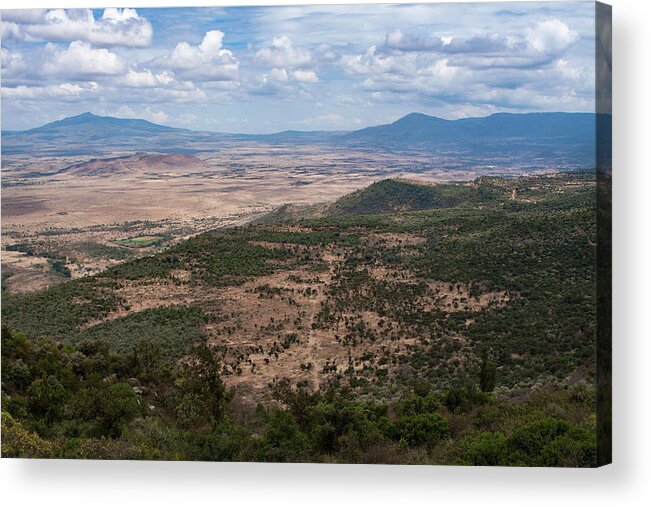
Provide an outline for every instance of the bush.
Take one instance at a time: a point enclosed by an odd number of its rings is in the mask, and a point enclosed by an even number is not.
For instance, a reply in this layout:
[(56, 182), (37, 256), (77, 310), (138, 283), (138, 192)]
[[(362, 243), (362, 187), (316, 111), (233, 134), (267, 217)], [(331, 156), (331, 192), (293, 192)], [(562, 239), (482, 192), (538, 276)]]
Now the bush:
[(221, 365), (214, 353), (205, 345), (200, 345), (195, 350), (192, 364), (187, 364), (181, 367), (174, 384), (173, 395), (177, 420), (183, 428), (194, 428), (206, 425), (214, 425), (221, 420), (229, 397), (226, 392), (221, 379)]
[(208, 461), (244, 461), (249, 459), (248, 452), (251, 445), (251, 435), (246, 429), (235, 424), (227, 419), (225, 419), (215, 426), (209, 434), (199, 437), (197, 444), (198, 454), (197, 459)]
[(448, 429), (447, 420), (438, 414), (429, 413), (399, 417), (389, 428), (389, 436), (394, 440), (399, 441), (403, 441), (408, 445), (412, 447), (425, 446), (429, 449), (433, 448), (435, 444), (447, 435)]
[(262, 461), (281, 462), (300, 462), (308, 460), (309, 452), (308, 436), (301, 432), (293, 416), (290, 412), (277, 410), (272, 412), (269, 423), (265, 435), (264, 440), (260, 443), (259, 454), (258, 458)]
[(135, 418), (141, 411), (139, 401), (129, 385), (125, 383), (118, 383), (110, 386), (102, 392), (102, 397), (99, 404), (99, 412), (98, 417), (102, 433), (104, 435), (112, 437), (119, 437), (122, 433), (126, 424)]
[(433, 413), (438, 410), (440, 405), (438, 397), (434, 394), (428, 394), (421, 396), (415, 394), (403, 398), (398, 402), (395, 408), (395, 411), (398, 416), (414, 415), (421, 414)]
[(17, 421), (7, 412), (3, 411), (1, 425), (2, 431), (1, 454), (3, 458), (9, 457), (28, 458), (47, 458), (52, 457), (53, 447), (51, 443), (43, 439), (36, 434), (29, 431), (23, 426), (21, 422)]
[(568, 422), (548, 417), (527, 426), (519, 428), (509, 437), (509, 445), (512, 450), (522, 456), (523, 460), (529, 462), (536, 462), (545, 447), (558, 437), (565, 434), (569, 430), (570, 426)]
[(483, 466), (505, 466), (514, 464), (511, 459), (506, 437), (501, 432), (484, 432), (477, 437), (470, 439), (466, 442), (466, 448), (463, 459), (461, 464)]
[(46, 378), (40, 378), (33, 381), (27, 390), (27, 406), (31, 413), (37, 418), (43, 419), (47, 423), (55, 422), (61, 418), (63, 411), (63, 405), (67, 396), (67, 392), (59, 380), (54, 375), (50, 375)]
[(596, 445), (594, 433), (585, 432), (565, 421), (548, 417), (542, 420), (516, 430), (509, 438), (509, 446), (515, 456), (530, 466), (552, 466), (577, 467), (594, 466), (596, 461)]

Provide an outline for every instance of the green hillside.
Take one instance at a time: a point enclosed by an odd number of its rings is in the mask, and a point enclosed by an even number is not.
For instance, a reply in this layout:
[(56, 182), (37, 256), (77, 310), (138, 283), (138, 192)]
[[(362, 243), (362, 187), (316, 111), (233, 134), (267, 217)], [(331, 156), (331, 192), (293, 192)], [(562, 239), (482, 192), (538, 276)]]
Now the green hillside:
[[(472, 182), (432, 185), (386, 179), (341, 199), (319, 216), (207, 232), (150, 257), (123, 263), (96, 276), (72, 281), (31, 295), (3, 295), (3, 409), (18, 450), (2, 454), (136, 458), (429, 463), (584, 466), (594, 465), (594, 419), (596, 247), (595, 188), (591, 173), (503, 179), (483, 178)], [(86, 407), (99, 407), (91, 417)]]
[(451, 208), (466, 204), (496, 203), (507, 198), (504, 186), (499, 184), (499, 180), (491, 178), (481, 178), (473, 182), (457, 183), (425, 184), (412, 181), (389, 179), (379, 181), (365, 188), (347, 195), (338, 200), (327, 209), (326, 214), (339, 215), (355, 215), (382, 214), (443, 208)]

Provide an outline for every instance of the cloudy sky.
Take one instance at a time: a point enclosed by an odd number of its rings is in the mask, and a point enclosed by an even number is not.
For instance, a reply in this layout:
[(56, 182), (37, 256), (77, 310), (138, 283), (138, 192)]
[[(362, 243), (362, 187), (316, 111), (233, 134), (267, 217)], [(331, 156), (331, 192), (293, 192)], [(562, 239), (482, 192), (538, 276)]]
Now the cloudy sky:
[(145, 118), (158, 123), (201, 130), (229, 132), (273, 132), (288, 129), (311, 130), (345, 130), (389, 122), (414, 111), (450, 118), (487, 115), (499, 111), (594, 111), (594, 2), (527, 3), (352, 5), (170, 9), (40, 10), (2, 10), (2, 129), (21, 130), (86, 111), (104, 115)]

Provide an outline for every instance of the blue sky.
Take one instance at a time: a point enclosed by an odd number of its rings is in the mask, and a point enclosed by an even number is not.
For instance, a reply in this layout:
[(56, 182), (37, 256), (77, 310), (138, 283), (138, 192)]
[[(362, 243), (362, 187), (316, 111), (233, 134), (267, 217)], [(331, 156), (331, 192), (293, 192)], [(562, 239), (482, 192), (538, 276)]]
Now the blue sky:
[(392, 121), (414, 110), (447, 118), (487, 115), (499, 111), (594, 111), (594, 2), (530, 2), (525, 3), (320, 5), (269, 7), (64, 10), (2, 10), (2, 129), (21, 130), (86, 111), (104, 115), (145, 118), (158, 123), (200, 130), (259, 133), (286, 130), (348, 130)]

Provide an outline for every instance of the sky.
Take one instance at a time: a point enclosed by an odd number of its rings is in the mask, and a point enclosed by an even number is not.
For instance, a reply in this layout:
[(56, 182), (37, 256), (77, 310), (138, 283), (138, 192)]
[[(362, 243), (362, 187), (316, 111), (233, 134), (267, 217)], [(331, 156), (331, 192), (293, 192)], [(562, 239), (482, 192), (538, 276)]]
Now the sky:
[(23, 130), (87, 111), (101, 115), (142, 118), (165, 125), (218, 132), (265, 133), (287, 130), (349, 130), (390, 122), (414, 111), (451, 119), (502, 112), (595, 111), (595, 23), (593, 2), (552, 2), (492, 3), (466, 4), (377, 4), (264, 7), (59, 10), (1, 10), (2, 70), (2, 130)]

